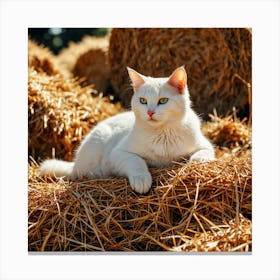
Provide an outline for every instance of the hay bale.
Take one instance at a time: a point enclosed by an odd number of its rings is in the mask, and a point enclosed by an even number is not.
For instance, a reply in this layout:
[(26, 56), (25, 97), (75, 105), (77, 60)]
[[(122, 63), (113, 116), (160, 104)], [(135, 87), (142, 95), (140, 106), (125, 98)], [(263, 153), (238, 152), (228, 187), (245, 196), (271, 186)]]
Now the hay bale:
[(109, 86), (109, 80), (110, 70), (107, 57), (107, 52), (103, 49), (92, 49), (87, 52), (79, 57), (77, 61), (73, 70), (73, 75), (79, 77), (85, 77), (86, 84), (93, 84), (96, 89), (102, 93), (106, 93), (107, 89)]
[(77, 43), (71, 42), (68, 47), (64, 49), (58, 54), (57, 58), (61, 66), (68, 70), (71, 76), (84, 77), (86, 84), (94, 84), (94, 87), (100, 92), (105, 93), (109, 85), (109, 81), (110, 71), (107, 54), (109, 43), (109, 38), (108, 36), (101, 38), (96, 37), (92, 36), (85, 36), (83, 40)]
[(50, 76), (43, 72), (39, 72), (30, 68), (28, 80), (28, 129), (29, 135), (28, 144), (29, 154), (36, 159), (40, 157), (41, 159), (54, 156), (68, 160), (73, 158), (74, 151), (79, 143), (94, 125), (98, 122), (115, 114), (120, 111), (120, 104), (112, 105), (109, 100), (101, 97), (92, 98), (91, 94), (93, 91), (93, 87), (81, 87), (80, 82), (76, 79), (64, 78), (60, 75)]
[[(193, 164), (179, 163), (164, 169), (151, 169), (153, 184), (151, 191), (146, 195), (140, 195), (133, 192), (130, 187), (126, 178), (97, 179), (93, 180), (68, 182), (61, 179), (39, 178), (38, 169), (34, 164), (29, 166), (29, 226), (28, 235), (29, 251), (159, 251), (163, 250), (172, 251), (182, 245), (182, 241), (179, 237), (196, 242), (199, 234), (204, 234), (207, 241), (214, 237), (208, 232), (213, 232), (213, 227), (221, 229), (223, 225), (228, 228), (231, 220), (235, 219), (236, 228), (243, 225), (240, 213), (247, 219), (251, 219), (252, 207), (252, 173), (251, 158), (243, 157), (217, 161), (204, 164)], [(251, 247), (242, 246), (229, 240), (224, 251), (250, 251)], [(196, 249), (200, 251), (206, 251), (210, 248), (206, 246), (186, 246), (182, 248), (187, 251)], [(249, 245), (251, 241), (246, 230), (244, 238), (239, 240), (243, 245), (245, 238)], [(223, 242), (230, 238), (229, 234), (224, 236)], [(222, 247), (216, 246), (222, 251)]]
[(109, 37), (105, 36), (107, 37), (100, 38), (92, 36), (85, 36), (81, 41), (77, 42), (70, 42), (68, 47), (61, 50), (57, 56), (57, 59), (60, 65), (61, 65), (65, 68), (66, 68), (71, 74), (77, 61), (80, 56), (85, 53), (92, 49), (101, 49), (106, 48), (108, 47), (108, 43)]
[(30, 39), (28, 39), (28, 65), (29, 69), (33, 68), (34, 69), (38, 72), (43, 72), (49, 75), (54, 75), (63, 73), (59, 67), (55, 57), (51, 51), (46, 47), (42, 45), (39, 45), (35, 42)]
[(220, 28), (219, 30), (223, 35), (228, 47), (230, 50), (234, 61), (239, 71), (235, 73), (238, 74), (246, 81), (251, 82), (251, 69), (252, 55), (251, 51), (252, 47), (252, 34), (250, 29), (246, 28)]
[(145, 75), (159, 77), (160, 76), (169, 76), (174, 69), (185, 64), (188, 74), (188, 85), (195, 110), (205, 117), (216, 108), (218, 113), (223, 115), (232, 110), (234, 106), (248, 115), (249, 94), (251, 82), (251, 32), (245, 28), (230, 29), (208, 28), (117, 28), (112, 30), (109, 48), (109, 58), (111, 70), (111, 83), (116, 93), (120, 98), (124, 106), (129, 106), (132, 91), (126, 70), (126, 65), (134, 68)]

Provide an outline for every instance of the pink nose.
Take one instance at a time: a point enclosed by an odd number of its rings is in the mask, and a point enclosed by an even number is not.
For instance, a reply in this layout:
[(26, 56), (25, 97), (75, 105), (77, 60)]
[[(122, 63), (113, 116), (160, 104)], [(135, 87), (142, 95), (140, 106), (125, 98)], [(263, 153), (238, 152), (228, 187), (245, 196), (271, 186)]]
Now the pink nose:
[(147, 113), (151, 118), (155, 112), (151, 110), (148, 110)]

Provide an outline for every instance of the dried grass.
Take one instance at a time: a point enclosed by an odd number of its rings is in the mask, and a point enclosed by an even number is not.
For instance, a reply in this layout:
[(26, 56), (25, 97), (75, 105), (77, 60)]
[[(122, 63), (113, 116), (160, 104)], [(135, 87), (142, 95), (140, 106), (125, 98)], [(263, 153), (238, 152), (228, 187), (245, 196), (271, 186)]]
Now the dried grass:
[(210, 226), (211, 231), (206, 231), (202, 233), (195, 233), (191, 239), (188, 235), (173, 236), (170, 238), (176, 238), (182, 241), (183, 244), (172, 248), (172, 251), (176, 251), (201, 252), (201, 251), (208, 252), (234, 252), (238, 251), (249, 252), (252, 250), (252, 224), (250, 220), (246, 218), (240, 213), (239, 216), (228, 223), (229, 224), (216, 225), (209, 221), (208, 222)]
[[(178, 163), (168, 168), (162, 169), (152, 169), (153, 183), (152, 189), (148, 195), (140, 195), (133, 192), (125, 178), (112, 178), (70, 182), (61, 179), (39, 178), (35, 164), (29, 166), (29, 251), (159, 251), (163, 250), (172, 251), (180, 249), (188, 251), (209, 251), (208, 241), (220, 243), (216, 250), (232, 251), (238, 251), (251, 250), (250, 238), (246, 238), (248, 246), (243, 246), (244, 238), (236, 238), (227, 232), (223, 234), (219, 233), (224, 225), (232, 231), (229, 221), (238, 217), (241, 212), (247, 219), (251, 217), (251, 159), (246, 157), (215, 161), (207, 164), (196, 164)], [(236, 229), (244, 224), (240, 218), (236, 220)], [(199, 239), (207, 245), (197, 245)], [(250, 234), (247, 229), (246, 236)], [(205, 235), (202, 239), (201, 234)], [(211, 232), (210, 236), (207, 231)]]
[(33, 156), (35, 159), (55, 156), (59, 158), (63, 158), (68, 160), (73, 158), (74, 151), (79, 143), (94, 125), (98, 122), (115, 114), (121, 110), (120, 105), (110, 103), (108, 98), (97, 97), (93, 98), (90, 94), (94, 91), (92, 87), (82, 87), (79, 80), (71, 78), (64, 78), (59, 75), (50, 76), (43, 72), (38, 72), (30, 68), (28, 80), (28, 121), (29, 139), (28, 143), (29, 155)]
[(219, 117), (214, 110), (214, 114), (210, 114), (210, 121), (203, 122), (202, 126), (202, 130), (205, 136), (209, 138), (214, 145), (216, 145), (216, 153), (218, 157), (233, 156), (244, 156), (244, 154), (250, 155), (252, 147), (252, 129), (251, 124), (245, 117), (242, 121), (236, 117), (236, 112), (234, 111), (229, 115), (225, 117)]
[(199, 113), (203, 113), (205, 118), (215, 107), (219, 115), (224, 115), (234, 107), (249, 116), (248, 107), (251, 103), (251, 32), (245, 28), (156, 28), (114, 28), (110, 37), (109, 56), (111, 71), (111, 82), (116, 94), (120, 97), (122, 104), (128, 107), (132, 93), (132, 91), (125, 67), (129, 66), (146, 75), (151, 76), (168, 76), (177, 67), (185, 64), (188, 74), (188, 83), (195, 110)]

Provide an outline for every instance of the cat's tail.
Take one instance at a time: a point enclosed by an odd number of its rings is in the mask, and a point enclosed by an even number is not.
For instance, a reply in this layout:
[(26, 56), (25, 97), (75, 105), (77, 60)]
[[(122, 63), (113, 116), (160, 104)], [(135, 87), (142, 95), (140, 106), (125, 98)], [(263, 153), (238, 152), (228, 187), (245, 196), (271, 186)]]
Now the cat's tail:
[(48, 175), (56, 177), (64, 177), (62, 176), (71, 177), (74, 165), (74, 162), (69, 162), (61, 160), (54, 159), (50, 159), (42, 162), (39, 169), (41, 175)]

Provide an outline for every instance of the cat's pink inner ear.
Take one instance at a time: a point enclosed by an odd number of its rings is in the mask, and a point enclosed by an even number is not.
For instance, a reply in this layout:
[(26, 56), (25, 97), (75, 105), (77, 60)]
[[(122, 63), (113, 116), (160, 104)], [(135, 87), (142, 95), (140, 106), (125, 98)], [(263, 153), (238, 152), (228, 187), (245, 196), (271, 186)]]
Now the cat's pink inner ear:
[(177, 68), (172, 74), (169, 79), (168, 82), (171, 86), (176, 88), (181, 95), (183, 93), (185, 88), (187, 84), (187, 74), (183, 66), (178, 68)]
[(130, 79), (131, 79), (134, 91), (135, 92), (137, 92), (139, 89), (145, 82), (141, 74), (140, 74), (134, 70), (128, 67), (127, 68), (128, 72)]

